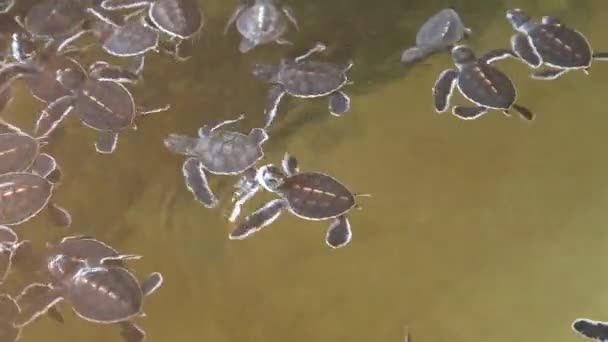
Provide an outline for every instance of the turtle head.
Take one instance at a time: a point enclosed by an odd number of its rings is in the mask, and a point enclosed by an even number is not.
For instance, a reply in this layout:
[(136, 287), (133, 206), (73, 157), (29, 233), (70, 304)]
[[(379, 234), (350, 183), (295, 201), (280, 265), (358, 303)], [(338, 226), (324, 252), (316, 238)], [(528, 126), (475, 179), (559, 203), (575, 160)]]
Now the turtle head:
[(36, 46), (33, 40), (24, 33), (20, 32), (11, 34), (10, 47), (10, 51), (11, 55), (16, 61), (20, 62), (24, 62), (32, 59), (36, 54)]
[(268, 82), (272, 81), (275, 78), (279, 71), (279, 66), (275, 65), (263, 64), (255, 64), (255, 65), (252, 72), (254, 76), (255, 77), (260, 80)]
[(61, 69), (56, 71), (56, 80), (65, 88), (71, 91), (78, 90), (84, 84), (85, 78), (84, 71), (76, 68), (67, 68), (65, 69)]
[(476, 60), (475, 54), (474, 54), (473, 50), (466, 46), (462, 45), (458, 45), (458, 46), (453, 47), (451, 51), (452, 58), (454, 62), (456, 65), (460, 65), (472, 62)]
[(518, 29), (530, 21), (530, 16), (522, 10), (518, 8), (514, 9), (507, 10), (506, 15), (507, 20), (510, 22), (514, 29)]
[(275, 166), (271, 164), (260, 167), (256, 175), (256, 179), (259, 184), (266, 190), (270, 192), (276, 192), (279, 187), (284, 183), (285, 176), (279, 168)]
[(76, 260), (62, 254), (56, 254), (51, 256), (47, 260), (47, 268), (51, 277), (51, 278), (59, 280), (74, 273), (83, 266), (86, 266), (86, 262), (83, 260)]

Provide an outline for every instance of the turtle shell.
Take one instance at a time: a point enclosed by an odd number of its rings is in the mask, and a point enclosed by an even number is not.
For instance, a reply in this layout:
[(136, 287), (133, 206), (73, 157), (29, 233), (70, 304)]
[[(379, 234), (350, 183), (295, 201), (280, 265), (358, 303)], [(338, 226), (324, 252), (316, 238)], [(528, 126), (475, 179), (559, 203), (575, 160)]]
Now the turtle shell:
[(286, 178), (283, 184), (278, 188), (278, 192), (288, 201), (290, 210), (294, 214), (299, 217), (310, 220), (325, 220), (339, 216), (347, 212), (355, 206), (355, 198), (352, 192), (343, 184), (330, 176), (317, 172), (304, 172)]
[(0, 225), (15, 225), (26, 221), (37, 214), (46, 207), (53, 191), (53, 184), (47, 180), (35, 174), (23, 172), (12, 172), (0, 175)]
[(123, 268), (85, 267), (79, 269), (65, 286), (62, 291), (65, 299), (70, 302), (74, 310), (81, 318), (98, 323), (117, 323), (128, 319), (141, 313), (143, 301), (143, 294), (139, 282), (130, 272)]
[(294, 62), (284, 63), (279, 72), (277, 81), (282, 85), (289, 94), (298, 97), (316, 97), (328, 95), (344, 86), (347, 81), (346, 75), (342, 69), (335, 65), (323, 62), (306, 60), (298, 63)]
[(15, 172), (24, 171), (31, 167), (39, 153), (39, 142), (31, 136), (17, 133), (5, 133), (0, 135), (0, 174), (11, 172)]
[(155, 0), (149, 9), (149, 16), (152, 21), (159, 29), (168, 34), (183, 39), (187, 39), (192, 37), (200, 31), (203, 25), (203, 20), (201, 11), (196, 0)]
[(198, 143), (194, 150), (197, 154), (197, 159), (202, 162), (206, 170), (215, 174), (237, 174), (244, 171), (254, 165), (260, 159), (264, 156), (261, 146), (247, 135), (237, 132), (219, 130), (213, 132), (207, 137), (200, 138)]
[(509, 109), (515, 101), (516, 95), (516, 91), (512, 82), (505, 74), (490, 65), (476, 63), (463, 66), (460, 71), (458, 76), (457, 85), (460, 91), (466, 98), (475, 103), (482, 106), (495, 109)]
[(432, 47), (438, 49), (444, 48), (455, 43), (463, 38), (465, 30), (465, 28), (458, 14), (453, 9), (449, 8), (442, 10), (431, 17), (421, 26), (416, 36), (416, 45), (419, 47)]
[(583, 68), (587, 67), (591, 64), (592, 56), (592, 51), (589, 43), (585, 37), (579, 32), (563, 25), (553, 25), (539, 24), (529, 31), (529, 40), (543, 60), (547, 65), (559, 68)]
[(103, 258), (116, 256), (120, 254), (113, 248), (102, 242), (92, 238), (67, 237), (63, 239), (60, 243), (50, 246), (48, 253), (50, 259), (58, 255), (62, 255), (75, 260), (83, 260), (86, 262), (87, 266), (94, 267), (100, 266), (100, 262)]
[(86, 18), (86, 12), (80, 1), (76, 0), (43, 0), (35, 5), (28, 11), (24, 21), (24, 24), (27, 31), (36, 36), (55, 37), (66, 35), (76, 30), (79, 26), (83, 24)]
[[(110, 54), (123, 57), (134, 56), (140, 55), (154, 48), (158, 45), (158, 41), (159, 37), (158, 32), (151, 28), (152, 27), (145, 26), (137, 22), (130, 22), (116, 29), (109, 28), (100, 39), (103, 41), (103, 49)], [(108, 25), (110, 24), (102, 23)]]
[(288, 25), (283, 13), (272, 3), (258, 3), (246, 9), (239, 17), (236, 22), (236, 27), (243, 37), (257, 44), (260, 44), (274, 41), (283, 35), (287, 29)]
[(111, 81), (100, 81), (93, 79), (88, 79), (76, 98), (74, 107), (82, 122), (87, 126), (94, 129), (102, 131), (117, 131), (132, 126), (136, 115), (134, 101), (130, 92), (125, 86), (119, 83)]
[(69, 69), (82, 70), (82, 67), (75, 60), (66, 57), (58, 56), (43, 55), (35, 62), (38, 66), (37, 70), (39, 71), (34, 74), (27, 74), (23, 76), (24, 79), (33, 96), (39, 100), (48, 103), (52, 102), (57, 99), (70, 94), (57, 80), (56, 75), (57, 70)]

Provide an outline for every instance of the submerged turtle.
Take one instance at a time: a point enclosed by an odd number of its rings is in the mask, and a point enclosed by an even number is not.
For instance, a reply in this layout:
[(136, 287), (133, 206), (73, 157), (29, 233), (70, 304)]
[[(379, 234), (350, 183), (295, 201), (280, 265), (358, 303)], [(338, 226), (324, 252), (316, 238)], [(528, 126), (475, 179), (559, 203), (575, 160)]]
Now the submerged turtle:
[(40, 148), (47, 143), (43, 138), (35, 138), (19, 129), (19, 128), (1, 119), (0, 120), (0, 127), (4, 127), (8, 129), (9, 133), (0, 133), (0, 174), (11, 172), (19, 172), (30, 171), (44, 178), (48, 177), (54, 172), (61, 173), (54, 158), (46, 153), (41, 153)]
[[(13, 258), (16, 253), (16, 251), (24, 245), (24, 241), (19, 241), (17, 234), (10, 228), (6, 226), (0, 226), (0, 284), (2, 284), (11, 268)], [(0, 337), (2, 336), (2, 332), (0, 330)], [(2, 321), (0, 317), (0, 327)], [(0, 339), (1, 342), (5, 340)], [(0, 305), (1, 308), (1, 302)]]
[(222, 175), (237, 175), (255, 167), (256, 162), (264, 156), (262, 145), (268, 138), (266, 131), (260, 128), (253, 128), (248, 135), (237, 132), (229, 131), (220, 128), (244, 119), (243, 113), (237, 119), (224, 121), (213, 127), (204, 126), (198, 130), (199, 138), (194, 138), (176, 134), (172, 134), (164, 140), (164, 144), (172, 152), (188, 156), (182, 167), (182, 171), (184, 176), (187, 188), (193, 193), (195, 198), (207, 208), (217, 207), (218, 200), (209, 187), (205, 174), (205, 170), (211, 174)]
[(350, 224), (346, 214), (354, 208), (359, 208), (355, 200), (356, 196), (364, 196), (354, 194), (344, 185), (334, 178), (319, 172), (299, 172), (297, 159), (286, 153), (282, 165), (283, 171), (272, 165), (263, 166), (257, 171), (256, 178), (258, 185), (270, 192), (277, 194), (280, 198), (272, 200), (252, 213), (229, 234), (230, 239), (244, 239), (277, 219), (282, 210), (287, 210), (294, 215), (305, 220), (332, 220), (326, 235), (326, 244), (333, 248), (341, 248), (350, 242), (352, 235)]
[(499, 49), (488, 52), (484, 56), (477, 58), (472, 50), (465, 46), (461, 45), (452, 48), (452, 58), (457, 68), (444, 70), (435, 82), (433, 89), (434, 104), (436, 112), (444, 112), (449, 108), (450, 100), (454, 87), (457, 87), (461, 94), (477, 106), (471, 107), (457, 105), (453, 107), (453, 114), (461, 119), (470, 120), (478, 118), (484, 114), (490, 109), (502, 110), (506, 115), (510, 115), (508, 111), (512, 108), (519, 112), (524, 119), (533, 120), (533, 113), (528, 109), (515, 103), (516, 99), (516, 90), (509, 77), (490, 64), (497, 60), (514, 56), (510, 50)]
[(571, 328), (575, 332), (589, 339), (597, 341), (608, 341), (608, 322), (596, 321), (590, 319), (584, 318), (577, 318), (572, 324)]
[(162, 275), (156, 272), (151, 274), (141, 285), (133, 274), (123, 267), (90, 267), (83, 261), (74, 259), (61, 254), (48, 259), (48, 268), (51, 278), (51, 284), (29, 284), (16, 299), (22, 310), (15, 323), (19, 327), (27, 325), (61, 301), (65, 299), (71, 306), (74, 312), (80, 317), (90, 322), (106, 324), (119, 324), (122, 329), (122, 334), (128, 342), (137, 342), (142, 341), (145, 335), (144, 331), (130, 320), (136, 317), (144, 315), (143, 308), (143, 299), (154, 292), (162, 285), (163, 279)]
[(134, 100), (130, 91), (121, 83), (122, 79), (111, 80), (106, 77), (100, 80), (97, 76), (103, 74), (103, 70), (110, 67), (104, 63), (95, 63), (90, 66), (89, 71), (85, 72), (82, 68), (59, 70), (57, 78), (64, 87), (73, 93), (58, 99), (49, 105), (38, 118), (36, 125), (36, 132), (42, 136), (48, 136), (73, 108), (77, 112), (82, 123), (86, 126), (99, 131), (99, 138), (95, 144), (96, 152), (104, 154), (113, 153), (116, 147), (119, 133), (126, 128), (136, 128), (135, 117), (168, 110), (169, 106), (144, 110), (136, 109)]
[(13, 324), (19, 315), (21, 311), (15, 300), (7, 294), (0, 294), (0, 341), (7, 342), (16, 342), (19, 338), (21, 334), (21, 328), (17, 327)]
[(281, 98), (286, 94), (300, 98), (329, 97), (329, 110), (332, 115), (340, 116), (350, 110), (350, 99), (341, 89), (350, 83), (345, 73), (353, 66), (352, 62), (340, 66), (324, 62), (307, 60), (310, 55), (325, 50), (327, 46), (318, 42), (314, 47), (304, 54), (293, 59), (283, 59), (279, 65), (256, 64), (253, 71), (255, 77), (272, 84), (267, 100), (267, 105), (265, 111), (265, 128), (268, 128), (274, 119)]
[(66, 210), (50, 202), (56, 184), (49, 180), (35, 173), (29, 172), (11, 172), (0, 175), (0, 207), (2, 207), (0, 214), (0, 225), (12, 226), (22, 224), (38, 214), (43, 209), (48, 208), (57, 224), (61, 226), (68, 227), (71, 223), (71, 216)]
[(401, 60), (404, 63), (413, 63), (422, 59), (429, 55), (442, 50), (451, 48), (456, 43), (461, 40), (466, 36), (470, 35), (472, 31), (465, 27), (458, 13), (453, 8), (446, 8), (431, 16), (419, 29), (416, 36), (416, 45), (407, 49), (402, 53)]
[(569, 70), (581, 70), (587, 74), (593, 59), (608, 61), (608, 52), (593, 52), (587, 38), (580, 32), (567, 26), (555, 17), (544, 16), (540, 24), (533, 22), (528, 14), (520, 9), (513, 9), (506, 12), (507, 19), (518, 33), (514, 34), (511, 39), (512, 49), (521, 59), (534, 68), (540, 68), (544, 63), (546, 67), (532, 73), (531, 77), (535, 79), (547, 80), (556, 79)]
[(248, 5), (248, 0), (241, 0), (240, 4), (228, 20), (223, 33), (226, 34), (230, 26), (236, 21), (236, 27), (242, 37), (239, 49), (242, 53), (248, 52), (258, 45), (273, 42), (284, 45), (291, 43), (283, 38), (283, 36), (287, 30), (289, 21), (299, 30), (298, 25), (293, 10), (287, 5), (278, 6), (275, 0), (254, 0), (253, 5)]
[(171, 40), (178, 41), (175, 50), (175, 55), (181, 59), (186, 59), (180, 52), (184, 43), (187, 42), (191, 43), (200, 33), (204, 24), (203, 15), (199, 6), (197, 0), (102, 0), (101, 7), (108, 10), (143, 7), (143, 10), (147, 9), (146, 21), (154, 27), (169, 36)]

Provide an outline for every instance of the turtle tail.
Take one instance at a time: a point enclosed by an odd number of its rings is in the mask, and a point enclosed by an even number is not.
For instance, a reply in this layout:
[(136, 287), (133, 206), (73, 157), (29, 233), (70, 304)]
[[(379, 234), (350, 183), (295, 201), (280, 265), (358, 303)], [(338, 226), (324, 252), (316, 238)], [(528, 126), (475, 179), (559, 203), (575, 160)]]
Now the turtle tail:
[(187, 155), (191, 155), (197, 145), (198, 139), (178, 134), (171, 134), (164, 140), (164, 144), (167, 149), (174, 153)]

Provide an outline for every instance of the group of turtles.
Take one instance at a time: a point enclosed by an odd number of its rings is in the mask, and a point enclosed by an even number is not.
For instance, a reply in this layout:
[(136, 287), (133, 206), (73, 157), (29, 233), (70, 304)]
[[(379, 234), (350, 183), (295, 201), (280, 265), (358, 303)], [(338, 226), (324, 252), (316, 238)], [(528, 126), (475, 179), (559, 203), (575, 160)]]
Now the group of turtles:
[[(75, 111), (84, 125), (99, 132), (94, 148), (103, 155), (115, 152), (120, 132), (136, 128), (136, 120), (144, 115), (169, 110), (169, 105), (146, 108), (137, 104), (127, 85), (140, 82), (143, 78), (145, 56), (149, 53), (162, 53), (181, 61), (189, 59), (204, 23), (198, 0), (40, 0), (21, 15), (14, 15), (17, 30), (0, 34), (0, 112), (12, 100), (11, 83), (18, 79), (24, 80), (35, 99), (45, 103), (31, 134), (1, 119), (0, 148), (0, 283), (4, 281), (15, 258), (42, 261), (32, 274), (42, 274), (44, 280), (28, 285), (18, 295), (0, 294), (0, 341), (16, 342), (22, 328), (43, 314), (62, 322), (63, 317), (56, 304), (65, 301), (79, 317), (92, 322), (118, 325), (127, 342), (140, 342), (146, 334), (132, 320), (143, 315), (142, 300), (161, 286), (164, 277), (156, 271), (140, 282), (124, 262), (142, 257), (123, 253), (92, 237), (71, 235), (38, 251), (27, 241), (20, 240), (12, 227), (22, 224), (46, 208), (59, 226), (71, 226), (71, 215), (51, 199), (61, 179), (61, 170), (53, 157), (41, 151), (51, 135), (69, 113)], [(324, 242), (331, 248), (340, 248), (349, 244), (353, 235), (347, 214), (358, 208), (357, 197), (369, 195), (355, 193), (334, 177), (318, 171), (300, 171), (299, 161), (287, 152), (278, 167), (273, 164), (257, 165), (264, 157), (263, 145), (269, 138), (267, 131), (275, 120), (280, 101), (286, 94), (296, 98), (327, 97), (330, 115), (341, 116), (350, 110), (351, 100), (344, 90), (350, 83), (347, 74), (353, 65), (352, 61), (336, 64), (313, 58), (327, 46), (320, 41), (298, 57), (284, 58), (277, 64), (254, 64), (251, 75), (269, 85), (263, 126), (243, 133), (229, 127), (244, 119), (246, 115), (199, 128), (195, 137), (174, 133), (163, 139), (166, 150), (186, 157), (181, 167), (186, 187), (204, 207), (215, 208), (221, 202), (211, 189), (207, 177), (211, 175), (237, 176), (229, 221), (236, 224), (228, 237), (233, 240), (243, 239), (271, 224), (285, 211), (305, 220), (328, 221)], [(442, 71), (433, 87), (433, 104), (437, 112), (447, 111), (455, 87), (473, 106), (452, 106), (454, 116), (467, 120), (478, 118), (492, 109), (508, 114), (515, 109), (526, 121), (534, 118), (532, 111), (516, 102), (516, 90), (510, 78), (491, 64), (507, 57), (521, 60), (536, 70), (531, 74), (534, 79), (555, 79), (570, 70), (588, 71), (593, 59), (608, 60), (608, 53), (594, 53), (585, 37), (556, 18), (546, 16), (537, 24), (521, 9), (508, 10), (505, 16), (517, 32), (511, 37), (511, 48), (491, 50), (478, 58), (469, 46), (457, 44), (474, 33), (463, 24), (455, 9), (447, 8), (430, 17), (421, 27), (416, 37), (416, 46), (403, 51), (402, 62), (412, 64), (440, 51), (450, 51), (456, 68)], [(275, 0), (242, 0), (225, 24), (224, 35), (234, 25), (241, 36), (239, 51), (245, 53), (263, 44), (292, 45), (285, 37), (290, 27), (299, 30), (294, 9)], [(99, 61), (84, 67), (78, 59), (91, 46), (79, 47), (76, 43), (84, 34), (91, 34), (107, 54), (125, 59), (125, 67)], [(605, 340), (608, 336), (608, 325), (579, 318), (572, 328), (587, 337)], [(277, 195), (237, 223), (243, 205), (262, 189)], [(0, 0), (0, 15), (14, 11), (15, 0)]]

